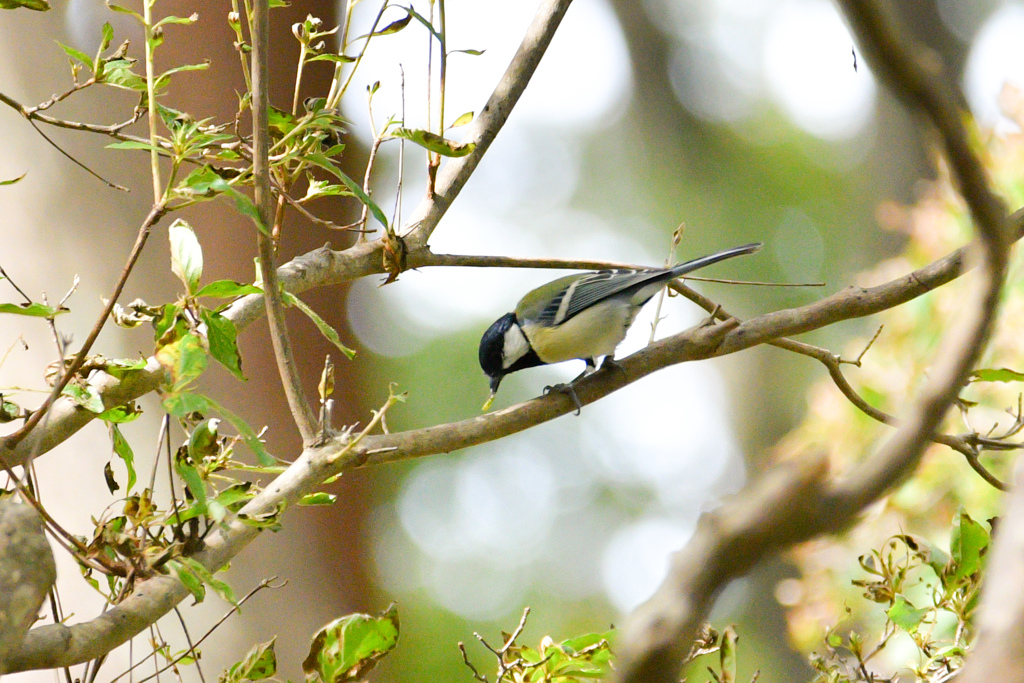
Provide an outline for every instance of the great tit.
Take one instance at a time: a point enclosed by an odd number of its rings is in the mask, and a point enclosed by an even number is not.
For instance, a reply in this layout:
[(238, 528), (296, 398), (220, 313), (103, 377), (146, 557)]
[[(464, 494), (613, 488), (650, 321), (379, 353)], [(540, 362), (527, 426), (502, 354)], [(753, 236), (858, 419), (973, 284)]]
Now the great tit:
[(610, 359), (640, 310), (667, 282), (696, 270), (729, 258), (754, 252), (762, 247), (762, 243), (752, 243), (698, 258), (667, 269), (606, 270), (565, 276), (532, 290), (521, 299), (514, 310), (495, 321), (483, 334), (479, 349), (480, 366), (490, 379), (491, 394), (483, 410), (489, 407), (504, 376), (526, 368), (576, 359), (584, 360), (587, 366), (581, 377), (595, 370), (597, 357)]

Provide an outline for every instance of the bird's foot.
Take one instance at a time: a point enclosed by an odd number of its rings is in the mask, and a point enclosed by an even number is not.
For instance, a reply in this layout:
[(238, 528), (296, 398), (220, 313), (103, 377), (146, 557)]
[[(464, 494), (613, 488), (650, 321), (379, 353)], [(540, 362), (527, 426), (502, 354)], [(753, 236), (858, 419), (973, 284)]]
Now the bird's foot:
[(549, 393), (556, 392), (567, 394), (573, 402), (576, 408), (574, 414), (578, 417), (581, 413), (582, 405), (573, 385), (573, 382), (567, 383), (561, 383), (554, 385), (544, 386), (543, 395), (548, 395)]

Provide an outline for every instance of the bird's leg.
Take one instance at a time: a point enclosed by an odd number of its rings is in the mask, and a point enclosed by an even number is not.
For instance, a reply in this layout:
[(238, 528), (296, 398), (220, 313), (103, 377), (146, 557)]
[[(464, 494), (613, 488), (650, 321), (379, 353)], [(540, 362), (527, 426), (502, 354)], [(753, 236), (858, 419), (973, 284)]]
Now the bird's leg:
[(568, 383), (561, 383), (544, 387), (543, 394), (546, 395), (555, 391), (567, 394), (572, 400), (576, 408), (574, 415), (578, 416), (581, 414), (582, 404), (575, 390), (574, 385), (577, 381), (597, 370), (596, 362), (594, 358), (585, 358), (586, 367), (582, 373)]

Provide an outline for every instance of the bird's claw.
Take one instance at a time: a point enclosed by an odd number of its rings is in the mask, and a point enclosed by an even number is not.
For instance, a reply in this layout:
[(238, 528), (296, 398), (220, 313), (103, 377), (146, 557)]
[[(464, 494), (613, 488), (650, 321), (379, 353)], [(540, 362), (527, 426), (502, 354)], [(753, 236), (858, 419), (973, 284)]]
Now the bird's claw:
[(582, 405), (578, 396), (572, 383), (560, 383), (560, 384), (545, 386), (543, 392), (544, 396), (556, 391), (558, 392), (567, 394), (571, 399), (576, 407), (574, 414), (578, 417), (581, 413)]

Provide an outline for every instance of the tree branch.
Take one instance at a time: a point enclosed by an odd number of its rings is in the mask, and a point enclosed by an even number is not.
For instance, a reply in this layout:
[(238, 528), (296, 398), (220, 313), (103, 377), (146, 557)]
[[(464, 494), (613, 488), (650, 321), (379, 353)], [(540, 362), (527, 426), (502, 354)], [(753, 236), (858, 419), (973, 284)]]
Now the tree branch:
[[(933, 375), (889, 441), (879, 451), (834, 485), (826, 482), (823, 456), (806, 457), (792, 470), (771, 474), (739, 495), (736, 501), (703, 518), (691, 543), (674, 557), (668, 577), (652, 598), (631, 615), (624, 629), (615, 681), (676, 681), (682, 662), (714, 600), (723, 585), (772, 553), (813, 537), (852, 525), (858, 512), (910, 475), (982, 351), (993, 323), (1006, 266), (1008, 224), (1001, 203), (990, 190), (980, 160), (974, 157), (962, 125), (967, 113), (959, 109), (943, 81), (925, 67), (916, 48), (881, 13), (878, 4), (867, 0), (840, 0), (862, 48), (879, 74), (910, 106), (919, 106), (932, 120), (943, 139), (951, 167), (972, 214), (978, 236), (976, 247), (981, 267), (963, 320), (943, 342)], [(848, 304), (855, 309), (866, 304), (870, 297), (854, 296)], [(758, 325), (746, 326), (757, 337)]]
[(268, 0), (253, 0), (251, 73), (252, 77), (253, 165), (254, 198), (261, 224), (257, 231), (259, 261), (264, 282), (264, 302), (275, 358), (285, 395), (294, 421), (305, 444), (314, 443), (318, 434), (316, 416), (305, 397), (294, 356), (284, 315), (284, 308), (276, 264), (274, 241), (271, 236), (271, 228), (274, 223), (274, 204), (271, 189), (269, 162), (269, 13)]

